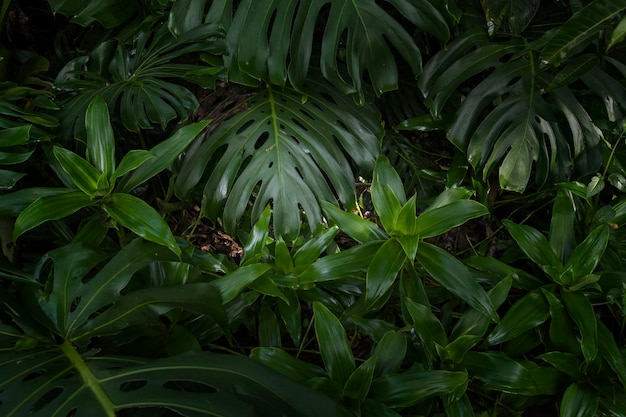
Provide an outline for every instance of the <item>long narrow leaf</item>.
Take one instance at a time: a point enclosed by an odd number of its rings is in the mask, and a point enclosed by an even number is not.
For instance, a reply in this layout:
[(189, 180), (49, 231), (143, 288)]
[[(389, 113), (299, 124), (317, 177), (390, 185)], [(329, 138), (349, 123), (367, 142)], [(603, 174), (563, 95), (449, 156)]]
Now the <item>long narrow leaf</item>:
[(538, 231), (529, 226), (516, 224), (508, 220), (504, 220), (503, 222), (510, 234), (516, 241), (523, 252), (534, 262), (540, 267), (550, 276), (558, 282), (559, 276), (563, 269), (562, 265), (552, 250), (546, 238)]
[(14, 240), (25, 232), (34, 228), (47, 221), (60, 219), (70, 215), (81, 209), (94, 203), (83, 191), (74, 191), (40, 197), (27, 207), (18, 217), (14, 227), (13, 238)]
[(98, 171), (108, 178), (112, 175), (115, 169), (115, 141), (112, 128), (109, 119), (109, 113), (107, 105), (102, 96), (97, 96), (95, 100), (90, 103), (85, 115), (85, 124), (87, 135), (87, 160), (96, 167)]
[(354, 359), (346, 333), (340, 321), (322, 304), (318, 302), (313, 302), (314, 318), (314, 325), (320, 351), (323, 360), (328, 373), (331, 379), (341, 384), (345, 384), (355, 370), (355, 366)]
[(498, 322), (499, 318), (491, 301), (485, 292), (475, 280), (464, 265), (450, 254), (444, 250), (438, 247), (423, 241), (420, 245), (418, 253), (418, 260), (430, 275), (445, 288), (465, 301), (471, 306), (484, 314), (492, 320)]
[(167, 247), (179, 256), (181, 255), (181, 251), (169, 227), (160, 214), (144, 201), (129, 194), (119, 193), (114, 193), (108, 203), (103, 206), (105, 211), (120, 224), (128, 228), (138, 235), (148, 240), (162, 245)]
[(599, 402), (599, 394), (596, 390), (592, 391), (582, 388), (576, 384), (572, 384), (566, 390), (561, 402), (560, 413), (560, 417), (595, 417)]
[(491, 344), (499, 344), (519, 336), (525, 332), (535, 328), (542, 324), (548, 319), (550, 312), (549, 305), (542, 293), (534, 291), (529, 293), (515, 302), (507, 312), (487, 339), (487, 342)]
[(595, 34), (602, 29), (604, 25), (620, 13), (626, 9), (626, 0), (595, 0), (576, 13), (563, 25), (558, 30), (543, 49), (542, 54), (542, 58), (554, 65), (558, 65), (566, 58), (569, 53), (582, 43), (586, 42)]
[(587, 297), (580, 293), (563, 292), (562, 297), (567, 311), (578, 327), (581, 334), (581, 344), (582, 352), (586, 360), (590, 362), (595, 358), (598, 352), (598, 322), (592, 305)]
[(395, 239), (390, 239), (383, 244), (372, 259), (366, 275), (366, 285), (365, 302), (366, 306), (373, 306), (385, 295), (395, 282), (397, 275), (407, 258), (400, 243)]

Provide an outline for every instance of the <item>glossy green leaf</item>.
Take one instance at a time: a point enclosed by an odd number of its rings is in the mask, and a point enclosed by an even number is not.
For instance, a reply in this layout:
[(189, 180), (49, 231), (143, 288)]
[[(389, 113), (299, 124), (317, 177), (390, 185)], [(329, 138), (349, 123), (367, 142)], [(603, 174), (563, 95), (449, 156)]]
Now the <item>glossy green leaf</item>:
[(581, 353), (577, 332), (575, 330), (575, 326), (566, 313), (561, 301), (551, 292), (542, 287), (542, 291), (549, 303), (551, 319), (549, 333), (551, 341), (558, 350), (577, 354)]
[(204, 11), (205, 2), (201, 0), (176, 0), (169, 13), (168, 28), (175, 36), (179, 36), (202, 24)]
[(385, 229), (389, 232), (395, 230), (395, 223), (402, 207), (406, 202), (406, 197), (403, 184), (398, 174), (391, 165), (388, 159), (384, 156), (380, 156), (376, 162), (371, 188), (372, 200), (379, 218)]
[[(44, 346), (33, 351), (1, 353), (0, 370), (3, 375), (13, 375), (0, 383), (4, 395), (0, 411), (5, 416), (34, 414), (49, 416), (70, 414), (96, 416), (112, 416), (127, 412), (135, 413), (138, 407), (150, 407), (150, 413), (174, 413), (187, 416), (245, 416), (261, 414), (280, 415), (347, 417), (352, 415), (336, 402), (321, 394), (294, 382), (263, 365), (246, 357), (235, 355), (221, 355), (204, 352), (190, 352), (180, 355), (153, 360), (126, 357), (82, 355), (68, 341), (59, 346)], [(32, 376), (28, 384), (22, 380), (25, 375)]]
[(131, 150), (124, 156), (115, 170), (111, 177), (112, 184), (116, 179), (125, 175), (132, 171), (137, 169), (149, 160), (156, 157), (154, 153), (150, 151), (140, 150)]
[(282, 347), (280, 328), (275, 314), (265, 303), (261, 308), (258, 318), (258, 324), (259, 346), (266, 347)]
[(145, 239), (162, 245), (168, 248), (173, 252), (180, 256), (181, 251), (169, 227), (158, 212), (142, 200), (129, 194), (121, 193), (113, 193), (108, 201), (103, 207), (106, 213), (119, 223)]
[(507, 312), (488, 337), (487, 342), (492, 345), (503, 343), (543, 324), (548, 318), (550, 314), (550, 310), (549, 305), (544, 296), (541, 292), (534, 291), (527, 294), (515, 302)]
[[(462, 362), (464, 355), (471, 349), (478, 344), (478, 343), (482, 338), (482, 336), (468, 334), (460, 336), (453, 341), (448, 344), (443, 350), (445, 352), (447, 357), (456, 363)], [(441, 352), (439, 356), (443, 356)]]
[(573, 199), (572, 193), (564, 188), (559, 188), (557, 195), (554, 201), (550, 226), (549, 242), (551, 248), (561, 263), (565, 263), (570, 256), (576, 245), (574, 230), (575, 219), (576, 211)]
[(384, 242), (372, 259), (367, 271), (366, 280), (365, 306), (374, 306), (388, 292), (395, 282), (398, 273), (407, 259), (402, 247), (396, 239), (391, 239)]
[(302, 323), (301, 308), (300, 301), (297, 294), (294, 290), (283, 288), (282, 290), (287, 300), (279, 299), (277, 301), (277, 305), (280, 317), (293, 341), (295, 345), (299, 345), (301, 341)]
[(91, 318), (81, 327), (75, 330), (72, 336), (74, 340), (83, 339), (91, 337), (113, 334), (131, 326), (144, 324), (159, 323), (159, 316), (169, 310), (175, 308), (200, 314), (205, 314), (211, 317), (223, 328), (227, 329), (227, 321), (225, 312), (220, 299), (220, 294), (214, 287), (207, 283), (192, 283), (183, 285), (140, 289), (124, 295), (115, 300), (113, 306), (104, 312)]
[(297, 281), (299, 285), (306, 285), (315, 282), (332, 281), (346, 276), (350, 276), (361, 273), (365, 273), (370, 265), (371, 261), (376, 254), (384, 242), (379, 241), (375, 241), (355, 246), (347, 250), (334, 254), (323, 257), (314, 263), (308, 268), (298, 277)]
[[(203, 120), (183, 127), (176, 131), (172, 136), (156, 145), (149, 151), (157, 156), (146, 161), (139, 167), (120, 179), (116, 190), (120, 192), (130, 192), (135, 188), (169, 167), (210, 122), (210, 120)], [(118, 169), (121, 169), (121, 164)]]
[(0, 215), (17, 217), (33, 202), (41, 197), (63, 194), (76, 192), (74, 190), (66, 188), (57, 188), (34, 187), (23, 189), (13, 192), (0, 195)]
[(561, 403), (560, 412), (560, 417), (595, 417), (599, 403), (599, 393), (596, 391), (583, 388), (576, 384), (571, 384), (564, 393)]
[(407, 340), (404, 334), (397, 331), (388, 331), (376, 345), (373, 350), (372, 355), (376, 357), (376, 363), (375, 376), (379, 377), (398, 372), (405, 357), (407, 349)]
[(375, 356), (371, 356), (354, 371), (346, 382), (342, 394), (343, 397), (352, 399), (358, 404), (362, 404), (366, 398), (371, 386), (377, 361)]
[(555, 368), (567, 375), (576, 380), (580, 379), (581, 375), (580, 374), (581, 360), (579, 356), (570, 353), (560, 352), (548, 352), (538, 356), (536, 358), (543, 360)]
[(623, 41), (626, 37), (626, 15), (614, 29), (612, 33), (610, 42), (606, 49), (609, 50), (615, 46)]
[(520, 248), (527, 256), (550, 276), (558, 282), (559, 276), (563, 269), (562, 265), (552, 250), (548, 241), (539, 231), (529, 226), (516, 224), (508, 220), (502, 221), (513, 238), (518, 244)]
[(293, 381), (304, 384), (310, 379), (325, 376), (324, 370), (312, 364), (295, 358), (283, 350), (278, 348), (266, 347), (255, 347), (250, 354), (251, 358), (288, 377)]
[(18, 126), (4, 129), (0, 131), (0, 148), (8, 147), (12, 146), (21, 145), (25, 143), (29, 140), (30, 132), (33, 125), (27, 124)]
[(293, 255), (293, 262), (295, 266), (300, 266), (308, 265), (316, 261), (331, 244), (340, 230), (337, 226), (332, 226), (317, 235), (311, 237), (301, 246), (297, 248)]
[(586, 360), (590, 362), (595, 358), (598, 352), (598, 325), (593, 306), (586, 296), (580, 293), (562, 292), (561, 296), (567, 311), (572, 319), (578, 327), (581, 335), (581, 343), (582, 352)]
[(243, 266), (231, 273), (212, 281), (212, 285), (219, 289), (222, 296), (222, 302), (225, 304), (231, 301), (252, 283), (271, 269), (270, 265), (257, 263), (245, 266)]
[[(457, 322), (451, 332), (450, 339), (453, 340), (464, 335), (473, 335), (481, 337), (487, 332), (490, 322), (489, 318), (477, 310), (473, 309), (468, 309)], [(496, 309), (500, 307), (507, 299), (513, 280), (510, 274), (488, 291), (487, 295)]]
[(99, 191), (98, 186), (99, 179), (101, 174), (87, 161), (69, 150), (61, 147), (55, 146), (53, 149), (53, 153), (63, 169), (70, 177), (76, 186), (85, 193), (91, 197)]
[(271, 206), (267, 205), (256, 222), (253, 227), (244, 246), (241, 264), (244, 265), (253, 263), (258, 261), (263, 254), (263, 251), (266, 246), (269, 233), (269, 228), (271, 216)]
[[(312, 66), (320, 67), (325, 77), (333, 83), (333, 87), (343, 94), (361, 91), (366, 71), (377, 95), (398, 88), (398, 73), (396, 59), (390, 46), (394, 47), (409, 65), (413, 74), (421, 72), (421, 54), (408, 29), (398, 20), (395, 14), (373, 1), (363, 0), (346, 4), (335, 0), (329, 1), (308, 0), (300, 3), (275, 1), (261, 4), (248, 0), (243, 2), (233, 11), (231, 2), (218, 2), (209, 10), (210, 15), (229, 23), (227, 42), (231, 55), (228, 60), (230, 76), (234, 81), (251, 83), (257, 79), (284, 86), (288, 78), (291, 84), (300, 90)], [(444, 6), (436, 7), (440, 2), (432, 1), (416, 3), (394, 0), (390, 2), (412, 28), (416, 27), (433, 35), (442, 42), (446, 42), (450, 34), (446, 18), (451, 14)], [(337, 53), (345, 49), (347, 72), (343, 71)], [(311, 47), (315, 44), (322, 44), (320, 57), (314, 54)], [(346, 33), (351, 35), (347, 38), (342, 37)], [(323, 24), (318, 26), (323, 15)]]
[(547, 87), (546, 91), (550, 92), (574, 82), (578, 80), (583, 75), (589, 71), (590, 69), (599, 64), (598, 56), (594, 54), (589, 54), (576, 57), (569, 62), (565, 68), (555, 75), (553, 79)]
[(425, 212), (417, 218), (416, 227), (416, 233), (422, 238), (428, 238), (440, 235), (455, 227), (462, 225), (468, 220), (489, 214), (487, 208), (478, 202), (470, 200), (460, 200)]
[(295, 239), (300, 232), (302, 211), (307, 218), (309, 227), (314, 233), (321, 230), (322, 215), (319, 201), (337, 201), (350, 210), (355, 204), (355, 176), (348, 158), (358, 167), (370, 171), (379, 150), (379, 142), (382, 132), (377, 111), (370, 105), (357, 108), (350, 97), (341, 96), (327, 85), (310, 77), (311, 90), (307, 90), (306, 102), (302, 100), (302, 94), (288, 89), (281, 89), (269, 86), (252, 94), (247, 101), (249, 107), (219, 125), (211, 134), (211, 139), (198, 144), (185, 157), (175, 183), (176, 194), (184, 199), (194, 196), (205, 177), (202, 208), (205, 215), (211, 219), (221, 218), (226, 231), (232, 233), (252, 200), (251, 223), (255, 222), (267, 204), (272, 203), (274, 232), (288, 240)]
[(449, 394), (456, 391), (460, 387), (466, 386), (468, 377), (466, 373), (462, 372), (438, 371), (422, 371), (410, 370), (402, 373), (390, 374), (377, 379), (372, 384), (370, 391), (370, 398), (381, 402), (390, 407), (407, 407), (421, 402), (431, 397), (441, 395)]
[(60, 219), (69, 216), (77, 211), (94, 203), (87, 194), (81, 191), (71, 191), (58, 194), (45, 195), (37, 199), (25, 208), (19, 215), (14, 226), (13, 239), (16, 240), (21, 234), (38, 226), (47, 221)]
[(512, 359), (502, 352), (468, 352), (463, 359), (463, 363), (471, 376), (485, 383), (484, 388), (509, 393), (527, 395), (552, 395), (560, 391), (563, 382), (561, 373), (554, 368), (526, 367), (519, 362)]
[(485, 292), (475, 280), (464, 265), (450, 254), (444, 250), (438, 247), (423, 241), (420, 245), (417, 258), (420, 263), (429, 274), (438, 282), (449, 291), (458, 296), (465, 301), (472, 307), (484, 314), (495, 322), (500, 321), (491, 301)]
[(604, 178), (598, 175), (594, 175), (587, 186), (586, 197), (588, 199), (595, 196), (601, 192), (605, 187), (605, 183)]
[(111, 176), (115, 170), (116, 163), (115, 156), (115, 140), (109, 118), (109, 113), (107, 105), (102, 96), (98, 96), (88, 106), (85, 116), (85, 124), (87, 135), (87, 149), (86, 153), (87, 159), (95, 168), (107, 178)]
[(249, 288), (254, 290), (262, 294), (267, 295), (278, 298), (286, 302), (289, 300), (287, 298), (283, 293), (278, 286), (274, 276), (273, 278), (268, 274), (260, 277), (248, 285)]
[(581, 44), (589, 42), (590, 38), (603, 28), (603, 26), (626, 9), (626, 1), (622, 0), (595, 0), (582, 9), (577, 12), (564, 24), (560, 27), (544, 48), (542, 52), (542, 58), (554, 65), (559, 65), (562, 61), (566, 59), (570, 52)]
[(448, 343), (448, 339), (445, 331), (440, 321), (432, 312), (429, 307), (423, 305), (409, 299), (405, 300), (406, 306), (413, 320), (412, 324), (415, 332), (423, 341), (423, 342), (428, 345), (433, 355), (435, 352), (435, 343), (441, 346), (446, 346)]
[(346, 333), (340, 321), (322, 304), (318, 302), (313, 302), (314, 320), (314, 326), (321, 356), (329, 376), (332, 380), (344, 385), (356, 369), (352, 352)]
[(321, 205), (326, 215), (330, 220), (338, 225), (343, 232), (360, 243), (364, 243), (376, 240), (383, 240), (387, 238), (386, 234), (379, 226), (374, 223), (362, 218), (355, 214), (348, 213), (342, 210), (335, 205), (322, 200)]
[(473, 417), (475, 416), (473, 408), (471, 403), (467, 395), (463, 395), (460, 399), (450, 400), (443, 402), (447, 417)]
[(601, 225), (592, 231), (583, 242), (576, 247), (565, 265), (565, 269), (571, 269), (573, 275), (575, 280), (573, 284), (577, 281), (590, 274), (594, 271), (602, 256), (607, 246), (609, 239), (609, 225)]
[(21, 178), (25, 176), (25, 174), (19, 173), (17, 172), (0, 169), (0, 190), (8, 190), (12, 189), (15, 185)]
[(626, 358), (618, 346), (611, 331), (600, 321), (598, 324), (598, 341), (599, 351), (601, 355), (608, 363), (613, 370), (617, 375), (621, 383), (622, 387), (626, 388)]
[(275, 249), (274, 260), (276, 271), (280, 274), (290, 274), (293, 270), (293, 261), (288, 247), (286, 243), (283, 239), (279, 237), (275, 241)]

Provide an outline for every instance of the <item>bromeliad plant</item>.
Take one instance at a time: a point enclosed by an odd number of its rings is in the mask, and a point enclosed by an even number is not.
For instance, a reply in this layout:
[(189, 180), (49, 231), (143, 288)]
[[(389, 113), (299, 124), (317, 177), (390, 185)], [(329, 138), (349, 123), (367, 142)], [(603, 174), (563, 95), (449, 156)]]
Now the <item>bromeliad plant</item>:
[[(85, 124), (87, 132), (86, 151), (86, 159), (63, 147), (55, 146), (52, 152), (58, 164), (57, 172), (69, 188), (54, 190), (52, 194), (37, 198), (21, 212), (15, 223), (13, 235), (14, 239), (45, 222), (64, 218), (86, 207), (99, 207), (118, 224), (129, 229), (139, 236), (167, 247), (180, 256), (181, 251), (169, 227), (158, 212), (141, 199), (132, 195), (132, 190), (168, 167), (173, 161), (208, 124), (208, 120), (183, 127), (171, 137), (150, 150), (134, 150), (125, 155), (117, 165), (116, 161), (114, 133), (109, 120), (108, 109), (102, 97), (97, 97), (88, 107), (85, 118)], [(100, 230), (106, 233), (106, 225), (102, 222)], [(29, 190), (20, 191), (27, 199)]]

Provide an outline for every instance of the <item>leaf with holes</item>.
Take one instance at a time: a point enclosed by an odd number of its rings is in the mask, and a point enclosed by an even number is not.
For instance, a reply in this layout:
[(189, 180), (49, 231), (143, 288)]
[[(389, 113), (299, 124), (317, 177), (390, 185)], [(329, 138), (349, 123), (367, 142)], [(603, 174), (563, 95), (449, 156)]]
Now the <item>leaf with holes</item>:
[(207, 416), (243, 416), (264, 415), (305, 416), (349, 417), (350, 413), (328, 397), (296, 383), (251, 359), (240, 356), (196, 352), (152, 361), (125, 357), (81, 355), (68, 341), (60, 345), (41, 345), (32, 351), (4, 352), (0, 355), (0, 374), (10, 376), (0, 381), (0, 414), (4, 416), (18, 415), (41, 416), (70, 416), (112, 417), (122, 410), (136, 411), (141, 407), (148, 407), (188, 417)]
[[(288, 79), (298, 90), (302, 89), (311, 66), (318, 66), (317, 59), (324, 75), (343, 94), (357, 92), (362, 94), (362, 81), (366, 71), (377, 94), (398, 88), (398, 71), (394, 52), (398, 53), (410, 66), (413, 73), (418, 74), (421, 70), (421, 52), (411, 34), (415, 27), (426, 31), (445, 43), (450, 36), (449, 26), (457, 17), (453, 4), (430, 0), (417, 2), (404, 0), (387, 0), (383, 3), (372, 0), (307, 0), (298, 2), (274, 0), (262, 2), (246, 0), (234, 7), (233, 2), (215, 1), (208, 13), (208, 21), (227, 26), (226, 40), (229, 53), (226, 64), (229, 68), (229, 78), (237, 82), (250, 84), (263, 80), (274, 84), (285, 85)], [(347, 74), (341, 74), (338, 56), (346, 52)], [(313, 45), (321, 43), (321, 56), (313, 59)], [(321, 19), (326, 23), (320, 30), (316, 30)], [(401, 16), (403, 21), (398, 20), (397, 16)]]
[(259, 91), (248, 100), (249, 108), (221, 124), (195, 152), (190, 152), (184, 160), (175, 185), (177, 195), (185, 200), (193, 196), (206, 171), (210, 174), (204, 187), (203, 200), (203, 214), (212, 219), (221, 218), (227, 232), (232, 233), (253, 199), (252, 222), (257, 221), (267, 204), (272, 203), (274, 232), (288, 239), (299, 235), (302, 210), (306, 215), (310, 228), (316, 231), (320, 229), (322, 218), (320, 201), (337, 201), (348, 208), (355, 205), (354, 173), (347, 155), (362, 169), (371, 169), (378, 151), (378, 141), (383, 133), (376, 110), (371, 106), (357, 107), (349, 97), (340, 96), (323, 82), (312, 82), (312, 92), (303, 103), (301, 94), (288, 90), (269, 87)]
[[(181, 85), (180, 80), (199, 81), (189, 79), (188, 74), (203, 67), (194, 64), (178, 63), (181, 56), (199, 52), (213, 52), (221, 49), (220, 41), (222, 34), (216, 26), (202, 25), (175, 39), (164, 24), (158, 29), (145, 23), (136, 36), (134, 44), (129, 46), (110, 40), (102, 43), (87, 56), (78, 57), (67, 63), (57, 76), (55, 84), (63, 105), (59, 116), (63, 133), (67, 137), (77, 136), (84, 139), (85, 133), (84, 116), (87, 108), (97, 95), (103, 97), (111, 113), (119, 116), (125, 128), (135, 132), (158, 125), (164, 128), (174, 119), (185, 119), (199, 104), (193, 93)], [(211, 67), (215, 74), (206, 76), (206, 84), (211, 86), (220, 69)]]
[[(447, 136), (458, 148), (467, 152), (469, 162), (486, 179), (498, 168), (501, 187), (518, 192), (524, 191), (534, 173), (536, 183), (543, 184), (547, 179), (566, 180), (572, 173), (589, 174), (598, 170), (601, 161), (599, 144), (601, 133), (572, 91), (564, 86), (548, 93), (545, 92), (553, 77), (535, 54), (524, 49), (524, 45), (516, 40), (486, 43), (484, 35), (471, 33), (450, 44), (449, 50), (443, 50), (436, 54), (426, 67), (419, 83), (432, 114), (437, 117), (442, 113), (447, 102), (453, 97), (458, 108)], [(471, 77), (486, 70), (492, 71), (465, 96), (453, 95)]]

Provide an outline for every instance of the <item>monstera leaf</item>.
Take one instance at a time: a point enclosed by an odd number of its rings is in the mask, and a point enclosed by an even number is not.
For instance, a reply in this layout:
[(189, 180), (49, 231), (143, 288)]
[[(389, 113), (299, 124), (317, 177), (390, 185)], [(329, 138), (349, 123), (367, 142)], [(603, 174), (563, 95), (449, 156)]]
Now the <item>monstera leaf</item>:
[(199, 105), (193, 93), (181, 85), (180, 80), (194, 81), (210, 87), (215, 81), (215, 77), (222, 69), (214, 67), (180, 63), (180, 58), (191, 53), (216, 51), (221, 48), (219, 38), (223, 35), (215, 25), (202, 25), (177, 38), (171, 34), (166, 25), (154, 26), (150, 21), (146, 21), (137, 35), (133, 46), (128, 46), (111, 39), (99, 45), (90, 55), (79, 57), (69, 62), (60, 72), (55, 81), (55, 86), (64, 104), (59, 116), (64, 134), (70, 138), (73, 134), (84, 137), (84, 115), (88, 105), (100, 94), (104, 97), (112, 114), (118, 113), (124, 126), (133, 132), (159, 125), (163, 128), (176, 117), (184, 119)]
[[(421, 71), (421, 53), (407, 28), (397, 18), (401, 16), (417, 28), (433, 35), (445, 44), (450, 35), (449, 24), (458, 17), (457, 9), (452, 1), (430, 0), (426, 1), (388, 0), (381, 2), (373, 0), (308, 0), (299, 2), (278, 0), (266, 1), (244, 0), (234, 8), (232, 1), (214, 1), (208, 15), (208, 21), (224, 24), (227, 28), (228, 65), (230, 80), (256, 85), (259, 79), (283, 86), (288, 79), (298, 90), (302, 89), (310, 67), (313, 51), (320, 49), (319, 65), (325, 75), (342, 93), (362, 93), (363, 74), (367, 72), (377, 95), (398, 88), (398, 72), (393, 47), (411, 67), (415, 75)], [(347, 66), (347, 77), (341, 74), (338, 60), (344, 53)], [(322, 31), (318, 31), (318, 22), (323, 19), (325, 23)]]
[[(602, 134), (566, 83), (548, 92), (548, 86), (555, 77), (546, 66), (541, 64), (534, 51), (526, 51), (524, 45), (515, 40), (504, 42), (488, 42), (485, 34), (474, 32), (452, 43), (448, 49), (437, 54), (426, 67), (419, 81), (420, 86), (435, 118), (441, 117), (447, 102), (452, 98), (462, 102), (448, 131), (448, 138), (460, 149), (467, 152), (469, 162), (485, 179), (499, 166), (500, 185), (505, 189), (521, 192), (526, 188), (534, 168), (537, 183), (541, 184), (549, 177), (565, 181), (574, 170), (579, 174), (587, 174), (595, 171), (600, 165), (599, 143)], [(469, 78), (488, 70), (492, 71), (463, 98), (451, 95)]]
[(57, 346), (39, 345), (33, 349), (0, 354), (0, 370), (4, 376), (0, 384), (0, 411), (3, 415), (113, 417), (119, 410), (145, 408), (174, 410), (177, 415), (190, 417), (205, 416), (218, 416), (227, 417), (276, 415), (297, 417), (310, 416), (346, 417), (352, 414), (326, 396), (298, 384), (270, 369), (246, 357), (195, 352), (157, 360), (149, 360), (125, 357), (80, 355), (69, 342)]
[(203, 213), (211, 219), (222, 218), (226, 231), (233, 231), (249, 205), (253, 201), (252, 222), (256, 221), (266, 206), (271, 203), (273, 210), (274, 231), (279, 235), (294, 237), (299, 234), (302, 210), (306, 215), (310, 228), (318, 231), (322, 217), (319, 201), (337, 201), (347, 207), (353, 206), (355, 201), (354, 181), (355, 177), (350, 162), (363, 169), (372, 169), (379, 147), (379, 141), (383, 132), (376, 109), (371, 106), (357, 107), (351, 98), (338, 94), (325, 83), (311, 81), (308, 91), (317, 91), (304, 98), (295, 91), (268, 86), (247, 100), (248, 108), (223, 123), (201, 142), (192, 145), (181, 165), (175, 186), (177, 195), (184, 199), (192, 197), (199, 182), (208, 176), (203, 193)]
[(79, 242), (61, 247), (49, 253), (39, 262), (22, 300), (0, 295), (3, 307), (0, 318), (10, 317), (15, 324), (0, 323), (0, 416), (113, 416), (121, 410), (143, 407), (172, 410), (183, 416), (245, 416), (268, 415), (303, 416), (348, 416), (341, 407), (326, 397), (296, 384), (248, 358), (190, 351), (185, 354), (153, 360), (106, 354), (99, 349), (89, 350), (85, 348), (94, 337), (101, 341), (123, 331), (162, 324), (158, 318), (174, 308), (209, 317), (227, 327), (219, 292), (208, 282), (169, 285), (164, 287), (142, 287), (138, 281), (130, 282), (137, 272), (149, 265), (177, 260), (171, 253), (157, 245), (135, 239), (102, 266), (105, 254)]

